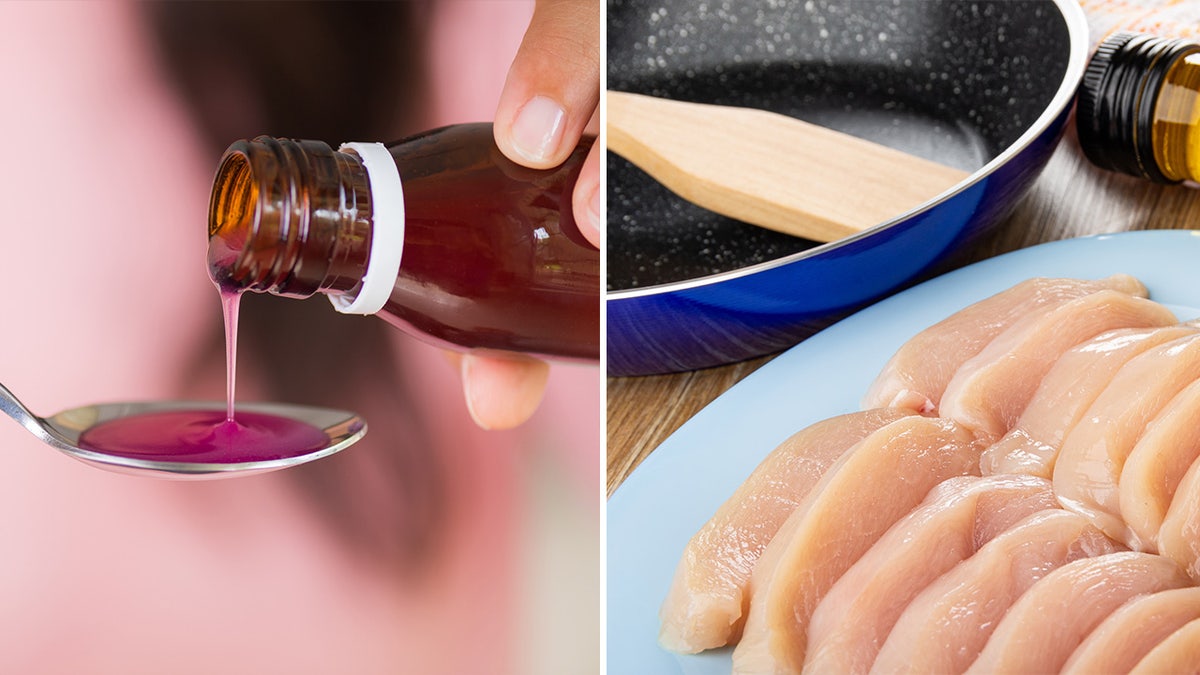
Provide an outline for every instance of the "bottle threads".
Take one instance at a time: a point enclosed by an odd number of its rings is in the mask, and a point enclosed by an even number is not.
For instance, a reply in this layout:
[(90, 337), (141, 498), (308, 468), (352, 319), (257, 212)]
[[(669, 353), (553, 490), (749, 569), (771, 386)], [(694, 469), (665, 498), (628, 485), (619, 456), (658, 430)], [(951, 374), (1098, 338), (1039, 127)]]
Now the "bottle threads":
[(1085, 72), (1078, 102), (1076, 124), (1081, 146), (1087, 158), (1099, 167), (1163, 183), (1200, 180), (1200, 45), (1181, 40), (1131, 33), (1117, 33), (1102, 41)]

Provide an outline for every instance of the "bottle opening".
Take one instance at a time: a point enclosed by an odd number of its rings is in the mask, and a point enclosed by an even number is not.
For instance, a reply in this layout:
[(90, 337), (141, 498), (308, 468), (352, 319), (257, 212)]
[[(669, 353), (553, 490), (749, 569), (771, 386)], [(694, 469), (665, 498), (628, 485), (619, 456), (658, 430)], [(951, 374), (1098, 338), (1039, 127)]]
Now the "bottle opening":
[(219, 167), (210, 205), (208, 233), (210, 237), (217, 236), (248, 222), (252, 215), (254, 207), (258, 200), (258, 189), (252, 178), (249, 162), (245, 155), (238, 153), (230, 153)]
[(1188, 121), (1194, 108), (1195, 97), (1185, 84), (1188, 60), (1200, 47), (1183, 40), (1161, 38), (1145, 34), (1117, 33), (1104, 40), (1099, 46), (1085, 74), (1080, 91), (1076, 119), (1079, 141), (1086, 156), (1099, 167), (1163, 183), (1174, 183), (1188, 176)]
[(242, 152), (230, 151), (223, 159), (216, 176), (210, 201), (208, 231), (209, 239), (207, 259), (210, 277), (221, 289), (232, 290), (238, 286), (233, 277), (241, 253), (250, 234), (255, 228), (254, 220), (259, 199), (259, 188), (255, 181), (248, 156)]
[(351, 156), (337, 152), (322, 142), (259, 137), (235, 142), (224, 152), (215, 175), (209, 203), (207, 259), (210, 277), (222, 290), (263, 292), (301, 299), (319, 291), (340, 292), (357, 285), (366, 264), (371, 228), (367, 179), (360, 164), (348, 161)]

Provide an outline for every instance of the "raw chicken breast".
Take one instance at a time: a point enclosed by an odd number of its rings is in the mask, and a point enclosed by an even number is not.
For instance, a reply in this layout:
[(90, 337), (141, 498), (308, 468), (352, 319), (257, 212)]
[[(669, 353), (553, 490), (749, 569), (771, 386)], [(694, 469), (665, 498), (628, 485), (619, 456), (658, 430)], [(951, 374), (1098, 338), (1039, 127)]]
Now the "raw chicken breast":
[(1149, 424), (1128, 455), (1120, 474), (1118, 485), (1120, 516), (1137, 541), (1143, 542), (1144, 549), (1155, 553), (1158, 533), (1181, 480), (1190, 467), (1200, 456), (1200, 379), (1186, 387), (1169, 402)]
[(952, 419), (982, 435), (996, 439), (1008, 432), (1017, 422), (1046, 373), (1067, 350), (1106, 331), (1114, 329), (1167, 326), (1177, 323), (1176, 317), (1162, 304), (1117, 291), (1103, 290), (1061, 304), (1042, 312), (1028, 315), (1014, 322), (959, 368), (947, 385), (939, 406), (941, 416)]
[(809, 628), (805, 671), (816, 673), (866, 673), (895, 622), (913, 598), (932, 581), (975, 552), (977, 548), (1032, 513), (1057, 506), (1049, 480), (1034, 477), (997, 475), (984, 478), (954, 477), (938, 485), (918, 508), (897, 522), (832, 587), (814, 611)]
[(1186, 675), (1200, 673), (1200, 620), (1193, 620), (1165, 639), (1153, 649), (1130, 671), (1130, 675)]
[(976, 473), (981, 449), (970, 433), (951, 421), (917, 416), (900, 419), (877, 430), (848, 451), (829, 470), (766, 547), (752, 575), (750, 606), (742, 638), (732, 655), (735, 673), (798, 673), (804, 664), (808, 619), (825, 592), (890, 527), (919, 504), (934, 486), (953, 476)]
[(1153, 542), (1143, 541), (1121, 518), (1118, 482), (1127, 457), (1151, 420), (1184, 388), (1200, 377), (1200, 332), (1159, 345), (1129, 360), (1117, 373), (1088, 409), (1084, 416), (1065, 438), (1053, 471), (1054, 487), (1060, 501), (1065, 507), (1087, 516), (1099, 527), (1114, 538), (1124, 541), (1135, 551), (1153, 547)]
[(1020, 473), (1050, 478), (1055, 460), (1064, 438), (1115, 374), (1129, 359), (1157, 345), (1196, 332), (1195, 326), (1173, 326), (1158, 328), (1119, 329), (1106, 332), (1065, 352), (1045, 375), (1013, 429), (984, 452), (981, 458), (981, 470), (984, 475), (996, 473)]
[(1052, 570), (1076, 560), (1113, 552), (1122, 548), (1079, 515), (1057, 508), (1033, 514), (981, 547), (975, 554), (936, 579), (912, 600), (896, 622), (873, 664), (871, 673), (962, 673), (970, 666), (984, 647), (999, 621), (1018, 598)]
[(1157, 555), (1134, 552), (1119, 552), (1088, 559), (1075, 561), (1048, 574), (1017, 600), (1002, 619), (968, 673), (1051, 673), (1061, 669), (1072, 653), (1088, 634), (1119, 607), (1138, 595), (1187, 586), (1191, 583), (1174, 562)]
[(1200, 460), (1196, 460), (1190, 467), (1179, 484), (1158, 534), (1158, 551), (1178, 563), (1195, 582), (1200, 584)]
[(962, 364), (981, 350), (999, 333), (1021, 317), (1081, 296), (1107, 288), (1146, 297), (1146, 287), (1129, 275), (1115, 275), (1098, 281), (1036, 278), (1028, 280), (1002, 292), (964, 308), (942, 321), (922, 331), (909, 340), (893, 355), (869, 389), (862, 402), (864, 409), (894, 406), (905, 407), (927, 412), (935, 412), (948, 382)]
[(915, 412), (893, 408), (858, 412), (823, 420), (789, 437), (767, 456), (741, 486), (691, 539), (679, 562), (670, 591), (659, 612), (662, 623), (659, 640), (664, 647), (678, 652), (693, 653), (737, 641), (749, 598), (745, 590), (758, 557), (776, 531), (826, 471), (843, 452), (880, 427)]
[[(1200, 587), (1187, 587), (1166, 590), (1137, 597), (1124, 604), (1095, 628), (1071, 655), (1061, 670), (1062, 675), (1091, 675), (1104, 672), (1122, 673), (1130, 671), (1152, 649), (1167, 637), (1187, 623), (1200, 618)], [(1200, 667), (1200, 660), (1193, 664)]]

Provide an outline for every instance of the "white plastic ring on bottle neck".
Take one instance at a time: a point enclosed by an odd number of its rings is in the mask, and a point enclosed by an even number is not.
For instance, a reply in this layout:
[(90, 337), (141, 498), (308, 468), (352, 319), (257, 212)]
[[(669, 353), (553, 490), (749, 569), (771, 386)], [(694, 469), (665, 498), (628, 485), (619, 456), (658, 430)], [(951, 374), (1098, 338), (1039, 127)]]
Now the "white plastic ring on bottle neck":
[(405, 214), (402, 182), (394, 160), (384, 144), (351, 142), (340, 145), (339, 152), (352, 152), (361, 159), (366, 170), (371, 197), (372, 231), (367, 269), (358, 291), (352, 299), (346, 294), (329, 296), (331, 302), (338, 312), (353, 314), (374, 314), (384, 307), (390, 296), (400, 267), (404, 244)]

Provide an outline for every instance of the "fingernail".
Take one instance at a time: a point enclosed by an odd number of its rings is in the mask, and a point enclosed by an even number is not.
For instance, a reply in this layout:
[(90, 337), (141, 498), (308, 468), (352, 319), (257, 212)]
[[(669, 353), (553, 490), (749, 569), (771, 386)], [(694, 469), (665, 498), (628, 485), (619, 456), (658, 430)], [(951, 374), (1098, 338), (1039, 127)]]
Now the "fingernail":
[(600, 187), (597, 186), (592, 195), (588, 205), (587, 216), (588, 221), (592, 228), (599, 234), (600, 228)]
[(472, 420), (479, 426), (484, 429), (488, 429), (488, 426), (481, 421), (476, 411), (475, 404), (475, 393), (472, 387), (475, 379), (471, 377), (470, 372), (475, 363), (476, 358), (470, 354), (462, 355), (461, 362), (460, 372), (467, 409)]
[(512, 126), (512, 140), (515, 150), (531, 162), (545, 162), (553, 156), (562, 138), (566, 112), (553, 100), (539, 95), (527, 102), (519, 112)]
[(596, 229), (600, 229), (600, 186), (598, 185), (592, 195), (592, 203), (589, 204), (588, 215), (589, 219), (592, 219), (592, 225), (596, 226)]

